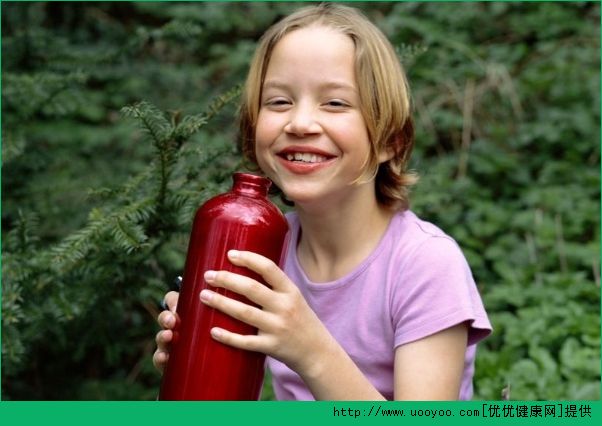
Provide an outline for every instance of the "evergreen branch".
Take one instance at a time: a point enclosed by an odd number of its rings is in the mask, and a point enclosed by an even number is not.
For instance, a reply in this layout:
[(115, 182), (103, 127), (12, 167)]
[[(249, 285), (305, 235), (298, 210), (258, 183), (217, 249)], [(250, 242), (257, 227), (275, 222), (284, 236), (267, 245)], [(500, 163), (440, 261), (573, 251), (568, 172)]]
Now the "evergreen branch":
[(142, 101), (132, 106), (125, 106), (121, 111), (127, 116), (137, 118), (141, 123), (143, 128), (149, 133), (158, 152), (159, 175), (159, 180), (157, 194), (157, 207), (160, 212), (164, 204), (170, 173), (170, 166), (173, 162), (174, 158), (174, 154), (173, 149), (169, 146), (170, 142), (173, 138), (173, 125), (169, 123), (164, 114), (157, 107), (147, 101)]
[(26, 349), (23, 343), (23, 339), (21, 337), (21, 332), (15, 327), (3, 327), (2, 332), (2, 344), (1, 348), (2, 362), (3, 376), (5, 371), (10, 371), (14, 372), (23, 361), (23, 359), (26, 353)]
[(420, 44), (411, 44), (401, 43), (395, 47), (396, 54), (402, 64), (403, 64), (407, 67), (409, 64), (413, 64), (415, 62), (416, 58), (422, 55), (428, 51), (428, 45)]
[(26, 143), (23, 135), (19, 133), (15, 134), (15, 132), (9, 129), (5, 130), (3, 128), (2, 133), (2, 165), (6, 164), (15, 158), (19, 157), (25, 151), (25, 147)]
[(47, 105), (60, 94), (75, 84), (84, 84), (87, 78), (82, 72), (73, 72), (65, 75), (48, 72), (33, 75), (29, 74), (17, 75), (10, 72), (3, 76), (2, 98), (3, 109), (13, 110), (23, 120), (27, 120)]
[(124, 115), (138, 119), (142, 123), (142, 128), (149, 133), (155, 145), (160, 149), (170, 137), (170, 124), (163, 113), (154, 105), (146, 101), (142, 101), (130, 106), (122, 107), (121, 111)]
[(144, 170), (129, 178), (125, 184), (114, 188), (108, 188), (104, 187), (100, 188), (91, 188), (87, 190), (87, 195), (92, 198), (98, 198), (102, 200), (109, 199), (113, 197), (119, 196), (123, 198), (128, 196), (140, 188), (151, 176), (155, 169), (155, 164), (149, 164)]
[(142, 228), (134, 223), (126, 221), (120, 218), (116, 218), (115, 222), (116, 226), (110, 231), (116, 243), (129, 254), (135, 250), (141, 248), (148, 239)]
[(187, 41), (191, 38), (197, 37), (201, 35), (203, 31), (202, 27), (194, 22), (177, 19), (174, 19), (161, 27), (158, 31), (151, 33), (154, 37), (159, 38), (172, 39), (178, 41)]
[(176, 141), (177, 145), (180, 145), (195, 133), (199, 131), (204, 125), (208, 123), (209, 119), (206, 113), (201, 113), (199, 114), (190, 116), (186, 116), (175, 128), (172, 134), (172, 138)]
[(171, 138), (175, 140), (178, 148), (186, 140), (201, 129), (205, 125), (227, 105), (240, 96), (242, 89), (242, 85), (236, 85), (225, 93), (217, 97), (211, 102), (206, 111), (195, 115), (186, 116), (181, 122), (176, 125), (172, 133)]
[[(151, 103), (144, 101), (122, 108), (124, 115), (138, 119), (143, 127), (150, 135), (157, 150), (157, 160), (154, 166), (132, 179), (124, 189), (132, 190), (147, 180), (142, 178), (153, 170), (157, 170), (157, 188), (153, 206), (155, 212), (160, 216), (174, 208), (178, 209), (186, 204), (186, 200), (179, 200), (170, 196), (169, 185), (174, 166), (178, 161), (182, 145), (205, 125), (230, 102), (240, 95), (241, 87), (237, 86), (216, 98), (203, 113), (187, 116), (180, 120), (178, 112), (172, 113), (172, 124), (167, 120), (166, 115)], [(127, 221), (118, 223), (113, 229), (112, 235), (119, 246), (129, 251), (140, 247), (147, 239), (142, 229)], [(75, 248), (76, 261), (84, 256), (87, 250), (85, 243), (91, 235), (82, 230), (83, 234), (76, 238), (71, 247)], [(102, 196), (109, 196), (117, 192), (105, 189), (97, 192)], [(95, 232), (93, 224), (96, 222), (91, 222), (88, 232)], [(82, 249), (77, 250), (79, 243)]]
[(222, 95), (218, 96), (209, 106), (206, 115), (207, 120), (210, 120), (215, 115), (221, 111), (225, 106), (240, 96), (242, 92), (242, 85), (238, 84), (231, 89), (226, 92)]
[(2, 299), (1, 303), (2, 309), (2, 325), (4, 331), (4, 327), (19, 323), (24, 317), (23, 313), (19, 306), (23, 303), (23, 298), (21, 294), (21, 286), (15, 280), (9, 279), (3, 279), (2, 292)]
[(17, 253), (23, 253), (31, 249), (33, 245), (39, 241), (39, 237), (37, 237), (39, 225), (39, 219), (38, 215), (32, 212), (26, 213), (25, 214), (20, 208), (17, 213), (17, 219), (14, 228), (8, 232), (4, 241), (6, 248)]
[(176, 195), (172, 201), (176, 208), (178, 224), (179, 223), (185, 226), (190, 226), (191, 221), (200, 204), (214, 194), (205, 187), (195, 190), (182, 190)]
[(159, 187), (157, 197), (158, 210), (162, 211), (165, 203), (165, 199), (167, 194), (167, 185), (169, 180), (168, 165), (167, 153), (163, 150), (161, 150), (159, 158), (159, 168), (160, 172)]
[(105, 221), (99, 220), (90, 223), (82, 229), (68, 236), (57, 246), (51, 249), (52, 259), (56, 267), (63, 268), (69, 264), (73, 264), (83, 259), (87, 255), (91, 248), (93, 238), (100, 235), (101, 231), (106, 225)]
[[(168, 122), (163, 113), (153, 105), (147, 102), (143, 102), (122, 108), (124, 115), (138, 119), (154, 141), (157, 148), (158, 161), (148, 167), (144, 171), (133, 177), (124, 185), (117, 189), (101, 188), (89, 191), (89, 196), (95, 196), (105, 199), (118, 195), (125, 196), (140, 188), (142, 184), (146, 183), (154, 170), (158, 170), (158, 179), (156, 201), (157, 211), (162, 211), (166, 208), (168, 192), (168, 185), (173, 167), (179, 156), (179, 150), (185, 141), (207, 124), (212, 117), (240, 94), (240, 87), (237, 86), (216, 99), (208, 108), (206, 112), (184, 117), (179, 123), (171, 125), (172, 129), (168, 137), (166, 130)], [(214, 159), (223, 154), (223, 150), (219, 150), (209, 158)]]
[[(108, 232), (113, 235), (117, 232), (122, 232), (118, 228), (124, 223), (148, 222), (155, 211), (155, 200), (148, 197), (105, 216), (98, 210), (91, 211), (90, 220), (87, 226), (65, 238), (61, 243), (50, 249), (46, 255), (50, 257), (54, 267), (60, 269), (66, 269), (76, 264), (85, 258), (94, 246), (95, 239)], [(130, 246), (136, 248), (141, 247), (141, 243), (148, 239), (142, 228), (134, 230), (130, 230), (123, 233), (136, 242)]]

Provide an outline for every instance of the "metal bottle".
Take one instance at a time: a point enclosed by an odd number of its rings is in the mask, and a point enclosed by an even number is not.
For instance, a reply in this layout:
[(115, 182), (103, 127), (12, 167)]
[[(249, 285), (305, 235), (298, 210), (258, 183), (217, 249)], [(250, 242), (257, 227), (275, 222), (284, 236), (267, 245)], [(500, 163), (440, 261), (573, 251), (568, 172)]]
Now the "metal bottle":
[[(267, 194), (271, 183), (267, 178), (245, 173), (234, 173), (232, 190), (212, 198), (199, 208), (195, 217), (187, 254), (185, 270), (177, 308), (177, 317), (169, 360), (164, 372), (159, 400), (258, 400), (264, 377), (265, 354), (237, 349), (215, 341), (210, 335), (210, 329), (215, 326), (246, 335), (256, 333), (256, 329), (203, 304), (199, 298), (200, 291), (208, 286), (203, 277), (206, 270), (228, 270), (263, 282), (261, 277), (247, 269), (235, 266), (227, 259), (227, 251), (231, 249), (250, 251), (260, 254), (279, 264), (281, 259), (288, 227), (286, 219), (276, 206), (269, 201)], [(248, 299), (224, 289), (211, 288), (229, 297), (249, 303)]]

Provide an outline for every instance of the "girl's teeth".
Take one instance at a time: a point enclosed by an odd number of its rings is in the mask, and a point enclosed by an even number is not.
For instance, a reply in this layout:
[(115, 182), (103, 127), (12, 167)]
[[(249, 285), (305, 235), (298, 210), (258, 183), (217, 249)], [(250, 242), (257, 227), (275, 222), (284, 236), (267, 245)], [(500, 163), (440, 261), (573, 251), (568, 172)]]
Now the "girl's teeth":
[(287, 153), (285, 158), (289, 161), (298, 161), (310, 163), (316, 163), (326, 161), (326, 157), (320, 155), (308, 153), (300, 153)]

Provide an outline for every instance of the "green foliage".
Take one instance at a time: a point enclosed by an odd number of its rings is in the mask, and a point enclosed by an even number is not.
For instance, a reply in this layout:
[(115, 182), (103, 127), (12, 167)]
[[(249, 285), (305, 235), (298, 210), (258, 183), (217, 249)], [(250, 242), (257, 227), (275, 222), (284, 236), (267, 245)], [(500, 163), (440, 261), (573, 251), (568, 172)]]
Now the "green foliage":
[[(299, 5), (290, 3), (6, 2), (2, 4), (2, 393), (4, 399), (154, 399), (160, 379), (151, 364), (158, 309), (156, 304), (183, 266), (189, 229), (194, 211), (204, 200), (228, 187), (231, 172), (243, 166), (235, 142), (235, 105), (256, 40), (271, 22)], [(475, 381), (476, 398), (501, 399), (502, 388), (509, 388), (511, 399), (596, 399), (600, 397), (600, 142), (600, 52), (599, 5), (595, 3), (365, 3), (356, 3), (389, 35), (408, 71), (416, 116), (417, 144), (411, 165), (422, 177), (412, 196), (412, 209), (456, 238), (467, 256), (496, 330), (479, 348)], [(273, 399), (271, 387), (265, 387), (263, 398)]]
[[(127, 63), (135, 64), (149, 46), (149, 36), (142, 29), (108, 45), (104, 53), (92, 48), (93, 39), (63, 38), (49, 50), (45, 40), (59, 38), (62, 28), (40, 27), (9, 30), (21, 14), (37, 16), (68, 5), (34, 4), (13, 4), (2, 12), (10, 28), (3, 41), (11, 59), (3, 64), (3, 117), (4, 154), (3, 159), (3, 205), (2, 368), (3, 398), (48, 399), (102, 398), (149, 399), (155, 395), (159, 377), (150, 365), (155, 329), (156, 304), (171, 281), (182, 269), (189, 223), (196, 208), (205, 199), (224, 189), (223, 184), (240, 161), (233, 145), (214, 138), (219, 129), (204, 129), (222, 115), (232, 115), (232, 103), (239, 97), (240, 87), (221, 88), (222, 95), (208, 95), (192, 109), (161, 111), (145, 93), (155, 93), (156, 99), (164, 95), (151, 90), (146, 79), (149, 74), (160, 72), (162, 58), (157, 58), (137, 78)], [(191, 26), (180, 27), (172, 21), (152, 32), (152, 37), (175, 41), (196, 34)], [(117, 6), (110, 4), (87, 6), (74, 4), (88, 13), (107, 13)], [(78, 72), (66, 73), (57, 71), (67, 56), (73, 61), (67, 68), (77, 68)], [(82, 56), (68, 55), (74, 49), (87, 53)], [(28, 51), (15, 49), (20, 43), (28, 45)], [(23, 54), (19, 61), (11, 52)], [(134, 102), (122, 108), (124, 101)], [(94, 30), (84, 25), (82, 31)]]
[(428, 49), (412, 58), (409, 68), (419, 126), (414, 166), (423, 176), (413, 196), (413, 209), (439, 225), (458, 240), (467, 255), (495, 329), (493, 334), (479, 349), (475, 386), (477, 398), (500, 399), (502, 389), (509, 386), (511, 399), (598, 399), (600, 395), (600, 225), (600, 154), (599, 133), (600, 111), (600, 83), (599, 7), (591, 3), (481, 3), (469, 5), (396, 4), (382, 25), (396, 41), (424, 45)]

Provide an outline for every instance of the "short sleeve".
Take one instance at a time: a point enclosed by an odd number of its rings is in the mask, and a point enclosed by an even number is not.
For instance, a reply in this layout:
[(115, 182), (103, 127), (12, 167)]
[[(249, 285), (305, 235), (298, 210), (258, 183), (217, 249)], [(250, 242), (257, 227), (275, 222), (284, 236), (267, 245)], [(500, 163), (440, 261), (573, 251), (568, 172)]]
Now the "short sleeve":
[(392, 292), (391, 307), (392, 323), (395, 335), (395, 347), (423, 338), (463, 322), (469, 325), (468, 344), (473, 345), (491, 333), (491, 325), (488, 319), (480, 296), (467, 261), (456, 242), (447, 236), (430, 236), (404, 259), (400, 260), (399, 267), (390, 273), (397, 274)]

